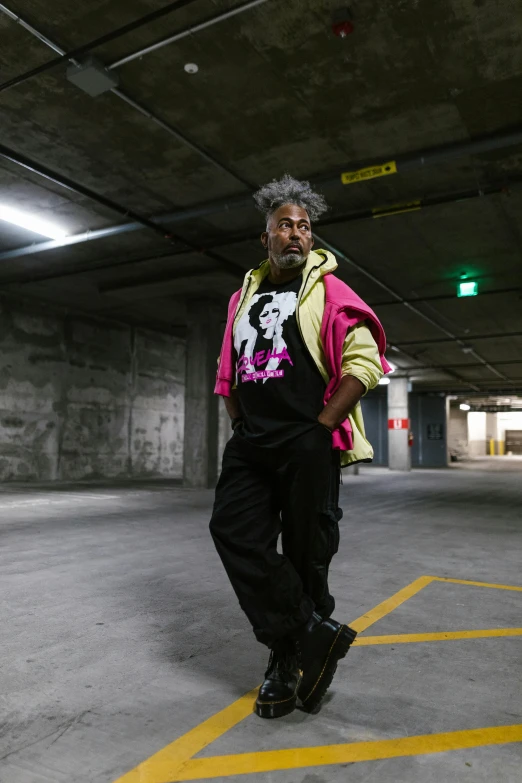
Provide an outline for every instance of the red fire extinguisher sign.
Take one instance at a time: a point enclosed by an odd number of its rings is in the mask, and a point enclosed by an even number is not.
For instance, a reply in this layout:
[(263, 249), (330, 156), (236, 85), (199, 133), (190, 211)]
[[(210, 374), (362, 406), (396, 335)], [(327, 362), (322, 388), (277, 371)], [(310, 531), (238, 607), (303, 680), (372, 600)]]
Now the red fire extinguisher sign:
[(397, 419), (391, 418), (393, 419), (388, 419), (388, 430), (409, 430), (409, 419)]

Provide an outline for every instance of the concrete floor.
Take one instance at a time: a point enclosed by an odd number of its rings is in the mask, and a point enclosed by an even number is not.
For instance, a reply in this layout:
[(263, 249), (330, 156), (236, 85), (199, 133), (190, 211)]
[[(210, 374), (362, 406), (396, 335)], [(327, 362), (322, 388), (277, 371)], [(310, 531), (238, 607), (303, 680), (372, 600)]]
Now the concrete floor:
[[(4, 783), (110, 783), (259, 684), (266, 664), (266, 653), (253, 639), (208, 537), (208, 521), (213, 493), (187, 490), (165, 484), (48, 488), (0, 487), (0, 605), (1, 609), (0, 726), (0, 780)], [(338, 597), (337, 618), (354, 620), (423, 574), (522, 586), (522, 462), (514, 460), (502, 470), (490, 469), (486, 460), (471, 468), (394, 474), (378, 468), (362, 469), (359, 476), (347, 476), (342, 491), (342, 544), (332, 570), (333, 593)], [(299, 711), (279, 721), (262, 721), (252, 714), (199, 753), (199, 757), (376, 740), (522, 723), (522, 640), (515, 637), (356, 647), (341, 665), (330, 695), (321, 712), (313, 717)], [(216, 761), (213, 779), (259, 783), (429, 783), (519, 783), (522, 778), (522, 745), (511, 743), (434, 754), (223, 777)], [(435, 581), (373, 626), (365, 635), (413, 633), (522, 626), (522, 593)], [(155, 783), (169, 779), (142, 774), (135, 781)]]
[(481, 457), (477, 457), (460, 462), (452, 463), (451, 467), (455, 469), (474, 470), (472, 471), (500, 472), (504, 473), (509, 472), (522, 473), (522, 456), (516, 455), (510, 456), (497, 456), (493, 457), (487, 456)]

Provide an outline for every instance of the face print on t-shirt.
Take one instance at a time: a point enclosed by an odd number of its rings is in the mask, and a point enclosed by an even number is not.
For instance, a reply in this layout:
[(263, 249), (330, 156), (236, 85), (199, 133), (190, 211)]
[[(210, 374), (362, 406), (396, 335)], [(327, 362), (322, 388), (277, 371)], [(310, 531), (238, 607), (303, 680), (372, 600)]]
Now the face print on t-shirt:
[(279, 292), (275, 291), (254, 295), (237, 325), (234, 340), (238, 357), (237, 368), (237, 382), (260, 381), (264, 383), (269, 379), (284, 377), (284, 367), (286, 363), (293, 364), (284, 335), (284, 325), (288, 318), (295, 314), (297, 299), (297, 295), (294, 291)]

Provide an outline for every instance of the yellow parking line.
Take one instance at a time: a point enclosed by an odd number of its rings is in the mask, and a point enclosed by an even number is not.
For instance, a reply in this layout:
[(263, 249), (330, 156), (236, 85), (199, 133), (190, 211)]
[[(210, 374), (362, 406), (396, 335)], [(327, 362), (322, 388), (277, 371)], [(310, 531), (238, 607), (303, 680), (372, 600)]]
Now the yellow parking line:
[[(258, 686), (229, 706), (191, 730), (118, 779), (115, 783), (170, 783), (204, 777), (208, 778), (259, 771), (267, 771), (323, 764), (345, 763), (406, 755), (411, 755), (522, 740), (522, 726), (498, 727), (436, 735), (311, 748), (254, 753), (231, 756), (196, 759), (191, 758), (251, 714), (258, 689)], [(360, 633), (367, 629), (434, 581), (521, 591), (522, 587), (510, 586), (430, 576), (422, 576), (349, 624)], [(522, 629), (492, 629), (481, 631), (468, 631), (431, 634), (403, 634), (395, 636), (359, 637), (354, 644), (364, 645), (433, 641), (456, 638), (477, 638), (491, 636), (522, 635)]]
[(365, 614), (350, 623), (350, 626), (359, 633), (365, 630), (391, 612), (419, 592), (433, 581), (436, 577), (428, 576), (422, 576), (381, 603)]
[(258, 686), (236, 701), (161, 750), (118, 779), (115, 783), (159, 783), (159, 781), (169, 781), (177, 780), (176, 775), (182, 765), (191, 757), (224, 734), (253, 712), (253, 702), (257, 696)]
[(234, 775), (260, 773), (299, 768), (359, 762), (399, 757), (420, 755), (472, 748), (482, 746), (510, 743), (522, 741), (522, 724), (509, 726), (500, 726), (420, 736), (365, 742), (262, 752), (197, 759), (193, 759), (184, 766), (175, 777), (156, 778), (154, 783), (175, 783), (182, 781), (223, 777)]
[[(162, 780), (173, 780), (177, 770), (193, 756), (252, 713), (254, 701), (258, 691), (257, 687), (223, 710), (193, 729), (158, 752), (118, 779), (115, 783), (157, 783)], [(416, 580), (350, 624), (357, 631), (364, 630), (406, 601), (430, 583), (435, 578), (425, 576)]]
[(447, 578), (437, 577), (428, 577), (433, 581), (445, 582), (457, 584), (476, 586), (481, 587), (498, 589), (516, 591), (522, 591), (522, 586), (515, 586), (492, 583)]
[(407, 634), (375, 636), (361, 636), (356, 639), (352, 646), (366, 646), (407, 643), (430, 642), (449, 640), (507, 637), (512, 636), (522, 636), (522, 628), (507, 628), (503, 629), (491, 629), (450, 632), (427, 633), (419, 634)]

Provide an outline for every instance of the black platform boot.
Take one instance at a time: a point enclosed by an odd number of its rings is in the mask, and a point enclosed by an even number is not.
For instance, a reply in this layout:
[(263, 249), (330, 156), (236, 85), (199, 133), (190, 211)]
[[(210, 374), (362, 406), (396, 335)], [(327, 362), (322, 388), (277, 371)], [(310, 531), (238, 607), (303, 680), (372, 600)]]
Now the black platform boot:
[(277, 718), (289, 714), (296, 708), (297, 694), (302, 675), (300, 668), (296, 642), (286, 640), (283, 642), (279, 642), (271, 651), (267, 670), (265, 674), (265, 679), (259, 691), (255, 706), (255, 713), (262, 718)]
[(323, 619), (318, 614), (314, 613), (306, 625), (299, 630), (294, 636), (297, 642), (300, 655), (300, 664), (304, 674), (298, 689), (298, 695), (304, 709), (311, 713), (318, 708), (332, 682), (339, 660), (345, 657), (356, 636), (356, 631), (345, 625), (341, 625), (332, 619)]

